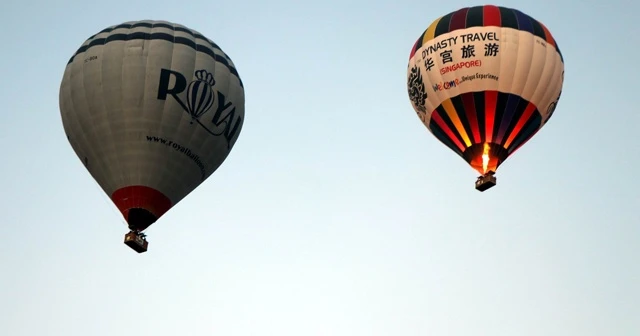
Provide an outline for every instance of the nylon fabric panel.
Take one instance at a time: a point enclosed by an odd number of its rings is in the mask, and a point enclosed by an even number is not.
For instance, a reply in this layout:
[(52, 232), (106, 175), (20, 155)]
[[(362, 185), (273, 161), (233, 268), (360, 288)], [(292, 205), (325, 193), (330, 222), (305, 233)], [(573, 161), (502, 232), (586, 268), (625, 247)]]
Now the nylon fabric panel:
[[(198, 37), (199, 32), (175, 30), (186, 27), (162, 21), (141, 21), (150, 24), (140, 25), (130, 22), (104, 30), (82, 44), (87, 45), (98, 39), (108, 39), (104, 43), (94, 45), (76, 55), (67, 66), (60, 88), (60, 109), (64, 128), (73, 149), (96, 181), (108, 195), (123, 187), (141, 185), (155, 189), (165, 195), (175, 205), (213, 173), (227, 157), (239, 135), (244, 118), (244, 91), (239, 77), (231, 73), (235, 67), (227, 55), (208, 39)], [(228, 65), (221, 63), (198, 46), (208, 48)], [(214, 100), (208, 109), (203, 104), (203, 95)], [(188, 94), (196, 95), (195, 105), (186, 103)], [(204, 113), (196, 119), (191, 116), (194, 109)], [(227, 137), (230, 133), (233, 126), (237, 126), (235, 135)], [(192, 87), (201, 89), (189, 92)], [(217, 126), (213, 121), (217, 115)]]
[[(447, 145), (460, 155), (464, 157), (464, 151), (471, 146), (464, 145), (464, 134), (457, 128), (449, 116), (446, 106), (453, 106), (464, 131), (473, 136), (471, 141), (473, 145), (485, 143), (493, 143), (501, 146), (507, 150), (507, 154), (513, 152), (514, 146), (519, 146), (524, 139), (528, 140), (541, 125), (541, 115), (534, 105), (518, 96), (504, 93), (499, 93), (487, 100), (498, 104), (485, 106), (484, 92), (466, 93), (452, 98), (440, 106), (432, 113), (432, 117), (428, 127), (436, 137), (446, 136), (450, 141)], [(457, 144), (458, 149), (449, 146), (451, 142)], [(489, 127), (490, 132), (484, 132), (485, 126)], [(437, 129), (441, 131), (441, 135), (435, 135)], [(500, 123), (494, 122), (493, 119), (502, 121)]]
[[(561, 95), (564, 78), (564, 63), (556, 61), (558, 55), (549, 50), (548, 49), (547, 53), (547, 57), (553, 59), (545, 65), (552, 69), (548, 77), (553, 79), (549, 81), (547, 86), (541, 86), (537, 89), (544, 92), (541, 101), (552, 101), (552, 103), (545, 107), (544, 105), (540, 108), (543, 119), (543, 123), (541, 127), (548, 122), (549, 119), (555, 110), (559, 101)], [(560, 80), (556, 79), (560, 78)]]
[[(563, 69), (564, 65), (558, 51), (544, 39), (519, 29), (490, 26), (459, 29), (424, 42), (415, 52), (409, 62), (408, 77), (411, 77), (412, 69), (416, 68), (422, 76), (428, 98), (423, 107), (425, 111), (427, 124), (431, 112), (445, 100), (463, 93), (494, 90), (517, 95), (533, 103), (541, 110), (545, 110), (556, 98), (562, 85), (562, 71), (554, 72), (550, 75), (544, 72), (547, 65), (554, 69)], [(546, 87), (551, 86), (556, 95), (542, 96), (533, 96), (538, 86)], [(440, 54), (450, 50), (448, 58)], [(474, 36), (474, 41), (469, 41), (468, 35)], [(468, 46), (472, 46), (473, 56), (471, 51)], [(495, 36), (496, 42), (490, 38)], [(492, 50), (485, 48), (494, 46)], [(467, 47), (466, 53), (462, 48)]]
[[(420, 119), (435, 136), (482, 174), (488, 169), (493, 171), (521, 146), (533, 137), (552, 115), (560, 98), (564, 77), (564, 65), (562, 56), (555, 40), (544, 25), (516, 9), (491, 6), (477, 6), (452, 12), (433, 22), (421, 37), (421, 41), (412, 48), (407, 71), (407, 86), (411, 103)], [(483, 168), (481, 155), (488, 149), (490, 153), (489, 168)]]
[[(491, 26), (466, 28), (443, 34), (425, 43), (417, 49), (409, 62), (408, 73), (408, 87), (415, 86), (410, 79), (416, 79), (416, 74), (420, 74), (426, 97), (423, 102), (410, 94), (413, 105), (426, 127), (430, 124), (431, 115), (441, 106), (449, 105), (449, 100), (468, 93), (497, 91), (532, 103), (542, 115), (544, 120), (552, 112), (561, 92), (564, 66), (560, 53), (543, 38), (523, 29), (534, 30), (533, 24), (518, 29)], [(508, 111), (496, 111), (492, 137), (496, 137), (501, 129), (502, 142), (510, 135), (508, 131), (518, 120), (512, 109)], [(462, 108), (456, 108), (458, 116), (465, 115), (465, 119), (472, 120)], [(470, 134), (461, 134), (464, 138), (469, 137), (476, 143), (472, 129)], [(483, 119), (478, 112), (475, 119)]]

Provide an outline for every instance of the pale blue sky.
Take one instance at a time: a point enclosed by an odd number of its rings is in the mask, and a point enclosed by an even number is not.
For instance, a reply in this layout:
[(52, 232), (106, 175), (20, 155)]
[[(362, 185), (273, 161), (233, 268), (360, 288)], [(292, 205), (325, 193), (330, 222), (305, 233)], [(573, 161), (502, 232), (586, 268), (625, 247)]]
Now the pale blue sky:
[[(0, 139), (5, 152), (1, 167), (0, 220), (0, 336), (137, 336), (141, 335), (300, 336), (640, 336), (640, 183), (638, 179), (638, 107), (637, 16), (640, 6), (630, 1), (504, 1), (498, 4), (519, 9), (548, 25), (560, 45), (566, 64), (564, 92), (551, 122), (498, 170), (498, 186), (482, 194), (472, 187), (477, 173), (427, 131), (413, 111), (406, 92), (406, 68), (411, 47), (423, 30), (437, 17), (464, 6), (482, 4), (465, 1), (234, 1), (30, 1), (3, 1), (0, 17), (7, 35), (2, 45)], [(232, 154), (215, 174), (149, 229), (150, 251), (140, 256), (121, 243), (126, 229), (120, 215), (85, 170), (65, 138), (58, 107), (58, 89), (67, 60), (87, 37), (110, 25), (141, 19), (169, 20), (194, 28), (217, 42), (234, 61), (246, 88), (246, 122)]]

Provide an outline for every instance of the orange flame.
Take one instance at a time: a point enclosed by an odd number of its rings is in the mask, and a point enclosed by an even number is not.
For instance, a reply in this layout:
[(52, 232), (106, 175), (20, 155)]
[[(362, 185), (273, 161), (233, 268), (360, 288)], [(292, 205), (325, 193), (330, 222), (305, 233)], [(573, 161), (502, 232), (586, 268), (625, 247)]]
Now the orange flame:
[[(482, 143), (474, 146), (474, 155), (469, 162), (470, 166), (481, 175), (484, 175), (490, 172), (494, 172), (495, 173), (497, 169), (500, 162), (499, 158), (498, 153), (494, 152), (495, 149), (494, 146), (498, 146), (500, 145), (489, 143)], [(483, 150), (478, 152), (478, 145)]]
[(490, 157), (489, 155), (490, 147), (488, 143), (484, 143), (483, 153), (482, 156), (482, 160), (483, 174), (485, 174), (487, 173)]

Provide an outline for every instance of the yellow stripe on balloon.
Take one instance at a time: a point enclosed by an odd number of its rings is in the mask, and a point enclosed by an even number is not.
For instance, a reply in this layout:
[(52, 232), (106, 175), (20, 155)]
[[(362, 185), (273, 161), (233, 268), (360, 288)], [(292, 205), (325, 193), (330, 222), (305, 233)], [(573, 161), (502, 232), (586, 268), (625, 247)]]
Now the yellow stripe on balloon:
[(459, 118), (456, 110), (450, 98), (446, 100), (442, 102), (442, 106), (453, 123), (455, 127), (461, 136), (467, 147), (471, 147), (471, 141)]
[(437, 19), (428, 27), (423, 36), (422, 43), (423, 45), (434, 38), (435, 36), (435, 32), (437, 25), (442, 18), (443, 17), (441, 17)]

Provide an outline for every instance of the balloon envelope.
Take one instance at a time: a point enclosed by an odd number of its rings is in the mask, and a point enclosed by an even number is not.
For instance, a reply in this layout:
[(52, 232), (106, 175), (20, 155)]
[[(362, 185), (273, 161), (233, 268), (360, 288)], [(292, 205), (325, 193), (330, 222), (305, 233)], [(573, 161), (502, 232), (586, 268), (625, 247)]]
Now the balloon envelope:
[(413, 107), (422, 121), (435, 137), (460, 156), (481, 174), (497, 170), (498, 166), (541, 129), (553, 114), (561, 94), (564, 76), (564, 61), (555, 39), (543, 24), (516, 9), (487, 5), (461, 9), (443, 16), (434, 21), (417, 40), (411, 51), (407, 75), (408, 92)]
[(240, 134), (244, 117), (244, 91), (242, 82), (232, 61), (216, 44), (198, 32), (181, 25), (163, 21), (135, 21), (109, 27), (86, 40), (69, 61), (66, 67), (59, 92), (59, 103), (64, 130), (73, 149), (91, 175), (119, 209), (132, 229), (141, 231), (153, 223), (205, 180), (223, 163)]

